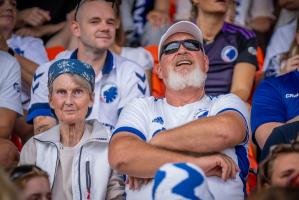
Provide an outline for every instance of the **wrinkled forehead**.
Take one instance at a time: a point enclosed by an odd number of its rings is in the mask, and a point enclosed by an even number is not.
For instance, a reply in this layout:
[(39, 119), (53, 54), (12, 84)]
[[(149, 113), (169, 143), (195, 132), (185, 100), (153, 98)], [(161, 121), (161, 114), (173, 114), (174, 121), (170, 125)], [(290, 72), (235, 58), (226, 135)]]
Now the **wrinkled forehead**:
[(188, 33), (182, 32), (177, 32), (179, 33), (175, 33), (171, 35), (166, 39), (162, 45), (162, 46), (170, 42), (177, 41), (179, 41), (189, 39), (194, 39), (196, 38), (192, 35)]

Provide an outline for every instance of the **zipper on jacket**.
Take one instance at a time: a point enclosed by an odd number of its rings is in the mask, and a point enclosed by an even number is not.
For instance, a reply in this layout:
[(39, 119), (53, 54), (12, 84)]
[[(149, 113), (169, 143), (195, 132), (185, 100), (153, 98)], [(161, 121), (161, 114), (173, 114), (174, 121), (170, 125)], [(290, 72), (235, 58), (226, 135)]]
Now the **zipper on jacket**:
[(84, 146), (81, 146), (80, 151), (79, 157), (78, 170), (78, 178), (79, 188), (80, 196), (80, 200), (82, 200), (82, 196), (81, 185), (81, 177), (80, 168), (81, 158), (83, 147)]
[(87, 161), (86, 164), (86, 179), (87, 195), (87, 200), (90, 200), (90, 195), (91, 185), (91, 181), (90, 166), (90, 161)]

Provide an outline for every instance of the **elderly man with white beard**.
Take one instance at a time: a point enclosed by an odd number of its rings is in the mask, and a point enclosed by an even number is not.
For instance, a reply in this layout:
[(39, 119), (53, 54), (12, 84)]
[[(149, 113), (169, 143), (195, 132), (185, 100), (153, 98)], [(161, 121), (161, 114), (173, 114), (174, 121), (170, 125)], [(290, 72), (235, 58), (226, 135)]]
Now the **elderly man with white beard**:
[[(159, 44), (159, 63), (158, 72), (159, 76), (164, 82), (166, 87), (165, 98), (159, 99), (151, 97), (135, 99), (124, 108), (122, 112), (110, 142), (109, 151), (109, 161), (112, 168), (127, 175), (128, 184), (126, 187), (127, 199), (152, 199), (153, 181), (148, 180), (154, 177), (157, 170), (166, 163), (189, 162), (202, 169), (205, 174), (209, 189), (215, 199), (242, 199), (246, 196), (245, 184), (249, 166), (247, 154), (247, 145), (249, 136), (248, 127), (248, 113), (245, 104), (235, 95), (229, 94), (212, 97), (205, 94), (204, 85), (208, 68), (208, 59), (202, 47), (203, 42), (201, 30), (193, 23), (186, 21), (181, 21), (171, 26), (162, 37)], [(185, 194), (175, 194), (182, 200)]]

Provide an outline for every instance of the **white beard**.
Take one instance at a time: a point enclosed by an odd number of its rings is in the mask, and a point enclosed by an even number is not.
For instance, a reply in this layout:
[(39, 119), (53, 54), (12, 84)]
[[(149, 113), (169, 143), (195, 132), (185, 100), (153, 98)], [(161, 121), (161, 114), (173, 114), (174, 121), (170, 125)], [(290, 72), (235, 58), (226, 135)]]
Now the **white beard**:
[(168, 78), (166, 79), (166, 83), (170, 89), (174, 90), (176, 91), (181, 90), (187, 87), (191, 87), (200, 88), (204, 83), (208, 74), (205, 73), (197, 67), (190, 71), (189, 73), (185, 74), (178, 73), (172, 70), (169, 71)]

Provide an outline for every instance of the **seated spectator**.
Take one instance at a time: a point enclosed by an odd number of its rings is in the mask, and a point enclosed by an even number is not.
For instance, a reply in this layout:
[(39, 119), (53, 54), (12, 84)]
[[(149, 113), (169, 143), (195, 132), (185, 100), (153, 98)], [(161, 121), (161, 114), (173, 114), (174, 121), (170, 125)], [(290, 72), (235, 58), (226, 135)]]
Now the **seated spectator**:
[(248, 200), (297, 200), (299, 195), (299, 191), (298, 188), (288, 187), (269, 187), (271, 188), (266, 188), (258, 191), (254, 193), (248, 197)]
[[(112, 128), (115, 126), (119, 114), (126, 103), (137, 97), (149, 96), (148, 84), (144, 69), (134, 62), (119, 56), (109, 50), (115, 40), (115, 34), (116, 30), (119, 26), (119, 11), (118, 7), (119, 1), (111, 2), (100, 0), (93, 1), (83, 1), (78, 6), (75, 13), (75, 19), (72, 23), (72, 30), (73, 34), (78, 40), (78, 48), (73, 51), (66, 51), (61, 53), (57, 59), (65, 58), (78, 59), (92, 65), (97, 76), (96, 80), (95, 99), (91, 113), (88, 119), (95, 119), (104, 124)], [(32, 84), (31, 97), (29, 113), (27, 117), (27, 121), (34, 124), (34, 132), (37, 134), (54, 126), (56, 121), (51, 114), (48, 98), (47, 77), (49, 67), (55, 60), (40, 66), (35, 73), (35, 77)], [(93, 27), (96, 22), (97, 26)]]
[(266, 188), (270, 186), (280, 186), (284, 187), (286, 186), (295, 187), (299, 188), (299, 143), (298, 139), (289, 144), (282, 144), (276, 145), (271, 147), (270, 153), (260, 166), (259, 175), (258, 179), (260, 188)]
[(256, 49), (257, 47), (255, 34), (251, 31), (225, 22), (226, 14), (230, 1), (215, 1), (193, 0), (192, 2), (193, 17), (196, 23), (203, 32), (204, 44), (204, 50), (209, 59), (209, 69), (205, 86), (205, 90), (208, 95), (218, 95), (222, 94), (233, 93), (240, 97), (244, 101), (246, 102), (250, 96), (254, 80), (257, 67)]
[(32, 79), (35, 71), (38, 65), (42, 64), (48, 61), (47, 55), (42, 40), (32, 37), (25, 37), (19, 36), (13, 33), (15, 27), (17, 15), (16, 5), (15, 0), (3, 0), (3, 2), (0, 6), (0, 14), (4, 16), (0, 18), (0, 31), (5, 39), (9, 48), (14, 51), (14, 54), (28, 59), (32, 63), (27, 63), (23, 62), (16, 57), (20, 63), (22, 71), (22, 80), (23, 84), (22, 93), (22, 100), (25, 109), (28, 109), (30, 98), (30, 88)]
[(17, 119), (16, 125), (14, 131), (17, 135), (21, 137), (23, 143), (27, 141), (33, 134), (33, 126), (26, 124), (25, 119), (27, 112), (29, 108), (30, 96), (30, 91), (31, 85), (35, 70), (37, 69), (38, 65), (42, 64), (48, 61), (47, 54), (45, 48), (41, 39), (27, 36), (25, 37), (17, 35), (13, 33), (16, 23), (17, 18), (16, 1), (14, 0), (2, 0), (0, 6), (0, 34), (3, 35), (4, 39), (0, 39), (0, 43), (6, 43), (10, 49), (6, 48), (1, 50), (8, 51), (17, 59), (21, 66), (22, 84), (22, 88), (21, 93), (22, 103), (24, 111), (24, 116)]
[(186, 21), (181, 21), (171, 26), (161, 39), (158, 52), (160, 61), (158, 72), (166, 87), (165, 98), (159, 100), (152, 97), (134, 99), (124, 108), (121, 114), (109, 145), (109, 162), (113, 169), (129, 176), (129, 184), (126, 188), (127, 199), (152, 199), (153, 182), (144, 186), (139, 190), (135, 190), (135, 183), (144, 182), (144, 178), (153, 178), (157, 170), (166, 163), (173, 162), (190, 162), (201, 168), (207, 177), (208, 186), (215, 199), (244, 199), (245, 185), (245, 177), (247, 177), (249, 165), (247, 154), (247, 145), (249, 136), (248, 129), (248, 111), (242, 100), (235, 95), (229, 94), (216, 97), (206, 96), (204, 88), (205, 79), (208, 68), (208, 57), (204, 54), (202, 33), (194, 23)]
[[(55, 62), (50, 66), (48, 74), (49, 102), (58, 121), (58, 125), (30, 139), (24, 146), (22, 150), (19, 164), (36, 164), (48, 173), (50, 177), (50, 185), (52, 189), (53, 199), (100, 199), (122, 197), (123, 191), (121, 188), (122, 178), (112, 175), (110, 167), (108, 163), (108, 152), (109, 132), (107, 128), (95, 120), (87, 121), (85, 119), (90, 113), (94, 99), (95, 73), (91, 65), (83, 63), (75, 59), (63, 59)], [(78, 182), (78, 176), (82, 181)]]
[(269, 79), (264, 80), (257, 88), (254, 94), (252, 103), (251, 118), (251, 128), (253, 135), (253, 140), (262, 150), (264, 146), (267, 139), (270, 135), (273, 129), (277, 127), (291, 122), (298, 121), (299, 111), (299, 98), (298, 94), (299, 76), (299, 71), (295, 70), (295, 71), (289, 73), (281, 76)]
[(22, 196), (24, 200), (32, 200), (37, 199), (42, 200), (51, 200), (51, 190), (49, 182), (49, 177), (47, 173), (38, 167), (34, 165), (22, 165), (13, 169), (10, 173), (10, 180), (14, 182), (14, 183), (21, 192), (20, 196)]
[(3, 200), (22, 200), (24, 199), (20, 197), (17, 189), (14, 185), (9, 179), (7, 174), (1, 169), (0, 170), (0, 181), (1, 185), (0, 190), (0, 199)]
[(267, 140), (261, 152), (260, 161), (264, 160), (267, 157), (272, 146), (280, 144), (289, 144), (297, 138), (299, 133), (299, 121), (295, 121), (297, 122), (290, 123), (274, 128)]
[(18, 116), (23, 114), (21, 100), (21, 75), (20, 66), (16, 59), (11, 56), (7, 53), (3, 51), (0, 51), (0, 61), (1, 59), (0, 66), (1, 71), (0, 78), (0, 119), (1, 117), (0, 124), (0, 138), (4, 138), (9, 139), (12, 133), (13, 128), (15, 123)]
[[(265, 74), (265, 78), (267, 78), (280, 75), (281, 69), (281, 62), (283, 58), (283, 55), (287, 54), (291, 48), (293, 42), (295, 37), (296, 37), (296, 33), (298, 29), (299, 6), (299, 4), (297, 0), (284, 1), (286, 0), (281, 0), (279, 1), (283, 1), (287, 4), (281, 4), (284, 6), (288, 6), (289, 4), (297, 8), (297, 13), (284, 23), (281, 24), (283, 25), (279, 25), (277, 29), (275, 29), (274, 33), (273, 33), (266, 51), (265, 60), (263, 68), (263, 70)], [(278, 20), (277, 25), (279, 22)]]
[(297, 70), (299, 69), (299, 15), (297, 19), (297, 24), (295, 37), (293, 42), (288, 52), (282, 55), (281, 61), (280, 72), (279, 74), (283, 74), (288, 73), (292, 71)]
[(56, 33), (64, 27), (66, 16), (66, 14), (75, 8), (76, 4), (79, 0), (50, 0), (36, 1), (20, 0), (16, 0), (17, 4), (18, 12), (17, 28), (18, 26), (17, 34), (20, 35), (25, 36), (42, 37), (45, 42), (54, 34)]
[(256, 51), (257, 47), (255, 34), (251, 31), (225, 22), (226, 13), (229, 5), (229, 1), (222, 2), (220, 1), (215, 1), (193, 0), (193, 4), (192, 8), (195, 13), (195, 17), (196, 23), (203, 32), (205, 52), (209, 58), (209, 69), (205, 87), (207, 94), (213, 95), (226, 94), (230, 92), (235, 94), (246, 102), (250, 96), (257, 67)]

